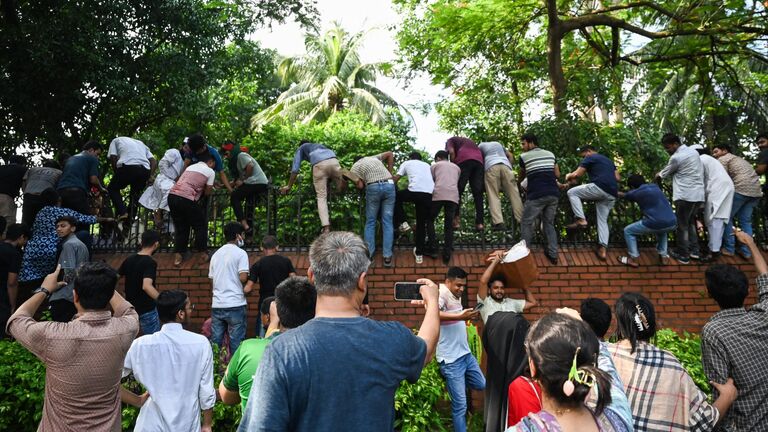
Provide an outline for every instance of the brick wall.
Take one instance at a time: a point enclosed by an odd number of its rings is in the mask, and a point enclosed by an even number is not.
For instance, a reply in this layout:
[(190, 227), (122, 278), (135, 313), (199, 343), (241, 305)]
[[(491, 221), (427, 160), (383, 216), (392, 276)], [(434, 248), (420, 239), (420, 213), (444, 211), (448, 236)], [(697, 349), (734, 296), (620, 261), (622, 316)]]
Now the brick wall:
[[(632, 269), (617, 263), (616, 258), (621, 251), (610, 251), (607, 264), (598, 260), (587, 247), (562, 250), (559, 265), (553, 267), (539, 251), (534, 255), (540, 270), (540, 277), (531, 288), (541, 305), (532, 310), (528, 318), (535, 319), (557, 307), (568, 306), (577, 308), (582, 299), (592, 296), (599, 297), (611, 304), (624, 291), (639, 291), (650, 298), (655, 306), (660, 327), (669, 327), (679, 331), (699, 332), (709, 317), (718, 310), (715, 302), (707, 297), (703, 277), (706, 266), (692, 265), (659, 266), (655, 264), (655, 250), (644, 251), (640, 269)], [(442, 281), (446, 268), (440, 261), (425, 257), (423, 264), (417, 266), (410, 251), (396, 251), (395, 268), (383, 268), (380, 257), (374, 262), (369, 273), (369, 297), (373, 318), (381, 320), (398, 320), (410, 327), (418, 327), (422, 311), (393, 299), (393, 283), (397, 281), (412, 281), (420, 277), (429, 277), (437, 282)], [(173, 255), (164, 253), (154, 256), (158, 262), (158, 285), (160, 289), (181, 288), (190, 293), (196, 309), (191, 325), (191, 330), (199, 330), (202, 323), (210, 314), (210, 282), (207, 276), (208, 266), (196, 259), (192, 259), (179, 268), (173, 267)], [(451, 264), (462, 267), (470, 274), (468, 284), (470, 306), (474, 305), (480, 276), (485, 268), (485, 252), (478, 250), (462, 250), (455, 253)], [(735, 258), (721, 261), (738, 266), (748, 274), (751, 284), (747, 305), (755, 302), (754, 270), (751, 263)], [(300, 275), (305, 275), (308, 264), (308, 256), (304, 253), (284, 253), (292, 259)], [(257, 293), (249, 296), (249, 336), (253, 334), (257, 317)], [(116, 268), (128, 254), (96, 255)], [(506, 295), (522, 298), (522, 293), (511, 290)], [(256, 261), (261, 254), (250, 253), (251, 262)]]

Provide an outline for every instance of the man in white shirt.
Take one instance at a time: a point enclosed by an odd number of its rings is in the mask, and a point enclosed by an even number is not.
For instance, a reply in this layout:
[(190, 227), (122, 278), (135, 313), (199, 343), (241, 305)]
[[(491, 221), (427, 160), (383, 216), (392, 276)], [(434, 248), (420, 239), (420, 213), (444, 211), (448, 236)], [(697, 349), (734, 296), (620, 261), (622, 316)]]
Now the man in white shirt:
[[(117, 137), (111, 141), (108, 152), (108, 158), (113, 168), (114, 173), (107, 189), (114, 206), (117, 218), (122, 219), (128, 218), (130, 221), (134, 217), (138, 200), (149, 182), (150, 176), (155, 170), (157, 163), (149, 148), (141, 141), (127, 137)], [(121, 191), (130, 185), (129, 206), (127, 210), (121, 195)]]
[(246, 320), (247, 304), (245, 296), (251, 289), (250, 285), (245, 285), (248, 279), (249, 265), (248, 255), (241, 247), (244, 243), (244, 229), (240, 223), (230, 222), (222, 230), (227, 243), (217, 250), (213, 255), (210, 262), (209, 275), (213, 282), (211, 341), (221, 347), (225, 328), (230, 338), (230, 354), (234, 353), (245, 337), (247, 326)]
[(505, 288), (508, 282), (504, 276), (500, 274), (494, 274), (497, 266), (503, 259), (504, 251), (499, 250), (492, 253), (487, 259), (490, 263), (481, 277), (478, 291), (477, 300), (478, 305), (482, 304), (479, 309), (480, 315), (485, 324), (489, 317), (496, 312), (514, 312), (521, 313), (535, 307), (538, 303), (531, 291), (527, 288), (523, 288), (525, 295), (525, 300), (515, 299), (505, 297)]
[[(140, 408), (134, 431), (171, 432), (210, 432), (212, 427), (213, 411), (216, 395), (213, 385), (213, 355), (210, 344), (204, 336), (184, 330), (181, 326), (188, 323), (193, 307), (186, 293), (181, 290), (168, 290), (160, 293), (157, 299), (157, 308), (162, 325), (161, 331), (135, 339), (125, 358), (122, 377), (132, 374), (148, 391), (140, 396), (121, 387), (121, 401)], [(200, 416), (201, 409), (203, 413), (203, 423), (201, 429)]]
[(410, 229), (403, 206), (404, 201), (414, 203), (416, 216), (415, 243), (414, 253), (417, 264), (422, 264), (425, 250), (425, 241), (431, 206), (434, 183), (429, 164), (423, 162), (420, 152), (415, 151), (410, 153), (409, 160), (402, 164), (393, 178), (396, 185), (401, 177), (408, 176), (408, 188), (396, 191), (396, 200), (394, 214), (394, 224), (399, 227), (401, 232), (406, 232)]

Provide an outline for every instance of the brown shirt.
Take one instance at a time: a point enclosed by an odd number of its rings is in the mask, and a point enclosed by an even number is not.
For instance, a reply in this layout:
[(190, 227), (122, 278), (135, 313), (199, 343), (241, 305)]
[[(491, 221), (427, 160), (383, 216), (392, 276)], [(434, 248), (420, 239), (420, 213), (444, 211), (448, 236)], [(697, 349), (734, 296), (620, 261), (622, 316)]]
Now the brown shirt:
[(727, 172), (732, 179), (734, 184), (735, 192), (748, 197), (761, 197), (762, 193), (759, 176), (755, 171), (751, 164), (742, 158), (729, 153), (718, 158), (718, 160), (725, 168)]
[(109, 311), (85, 313), (75, 320), (67, 323), (49, 322), (37, 322), (29, 315), (17, 314), (8, 322), (8, 332), (46, 364), (45, 400), (38, 432), (65, 431), (80, 432), (121, 431), (121, 415), (119, 390), (124, 358), (139, 329), (138, 316), (129, 303), (123, 302), (124, 306), (114, 311), (114, 318)]

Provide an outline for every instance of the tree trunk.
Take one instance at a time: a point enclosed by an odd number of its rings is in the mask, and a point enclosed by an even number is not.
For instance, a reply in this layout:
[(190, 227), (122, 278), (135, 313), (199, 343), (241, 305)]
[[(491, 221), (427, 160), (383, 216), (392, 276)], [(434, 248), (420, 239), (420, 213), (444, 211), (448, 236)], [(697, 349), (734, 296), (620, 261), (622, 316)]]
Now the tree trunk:
[(548, 57), (548, 72), (553, 98), (553, 106), (554, 112), (558, 117), (565, 113), (566, 109), (566, 102), (565, 98), (567, 89), (567, 83), (564, 76), (562, 61), (562, 45), (563, 31), (561, 27), (561, 22), (557, 13), (557, 4), (556, 0), (545, 0), (545, 6), (547, 7), (548, 23), (547, 45)]

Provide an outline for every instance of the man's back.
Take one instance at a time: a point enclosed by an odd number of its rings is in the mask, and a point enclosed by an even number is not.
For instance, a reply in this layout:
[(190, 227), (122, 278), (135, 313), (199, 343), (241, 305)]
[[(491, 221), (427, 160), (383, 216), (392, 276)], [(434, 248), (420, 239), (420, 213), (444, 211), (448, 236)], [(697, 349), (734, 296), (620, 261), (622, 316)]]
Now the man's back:
[(322, 431), (339, 430), (392, 431), (394, 427), (394, 394), (400, 382), (405, 379), (411, 382), (418, 380), (424, 363), (426, 344), (400, 323), (375, 321), (360, 317), (356, 318), (316, 318), (297, 328), (283, 334), (268, 346), (255, 376), (247, 408), (239, 431)]
[(90, 176), (99, 176), (98, 165), (99, 163), (97, 158), (89, 154), (81, 153), (68, 159), (58, 183), (57, 189), (76, 188), (87, 191), (90, 183)]
[(525, 170), (526, 177), (528, 180), (527, 195), (527, 199), (535, 199), (547, 196), (559, 196), (559, 190), (554, 171), (556, 163), (556, 159), (553, 153), (537, 147), (520, 155), (520, 167)]
[(166, 323), (159, 332), (136, 339), (131, 346), (125, 358), (123, 374), (127, 375), (132, 372), (138, 381), (147, 389), (150, 397), (142, 407), (136, 422), (136, 430), (159, 431), (200, 431), (200, 410), (213, 407), (216, 397), (213, 385), (213, 357), (210, 344), (204, 336), (184, 330), (179, 323)]
[(408, 176), (408, 190), (412, 192), (432, 193), (434, 189), (434, 181), (432, 177), (429, 164), (420, 160), (408, 160), (401, 165), (397, 173), (400, 176)]
[(125, 277), (125, 289), (126, 299), (135, 307), (138, 314), (143, 314), (152, 310), (156, 307), (156, 302), (143, 290), (143, 280), (146, 278), (152, 279), (154, 286), (157, 272), (157, 263), (152, 257), (148, 255), (135, 254), (124, 260), (119, 269), (118, 274)]
[(483, 142), (478, 145), (479, 148), (482, 153), (484, 161), (484, 167), (486, 171), (495, 165), (502, 164), (511, 169), (513, 168), (504, 148), (499, 142), (493, 141), (489, 142)]
[(434, 180), (433, 201), (450, 201), (455, 203), (459, 202), (458, 182), (461, 170), (456, 164), (448, 161), (440, 161), (431, 166), (431, 170)]
[(111, 141), (108, 151), (108, 156), (114, 156), (118, 157), (117, 164), (118, 167), (139, 165), (149, 169), (150, 165), (149, 159), (154, 157), (148, 147), (141, 141), (127, 137), (117, 137)]
[(228, 308), (242, 306), (247, 304), (243, 291), (243, 284), (239, 278), (239, 273), (247, 273), (249, 270), (247, 253), (242, 249), (230, 243), (227, 243), (217, 250), (211, 258), (209, 273), (209, 277), (213, 280), (213, 295), (212, 308)]
[(259, 283), (259, 289), (260, 303), (265, 298), (273, 295), (278, 284), (289, 277), (291, 273), (295, 273), (295, 269), (290, 259), (278, 254), (264, 256), (251, 267), (249, 277), (251, 281)]
[(21, 187), (24, 176), (28, 169), (22, 165), (13, 163), (6, 165), (0, 165), (0, 193), (15, 197), (19, 195), (19, 191)]

